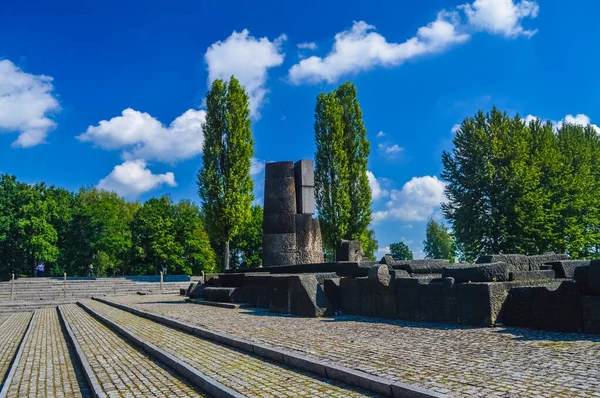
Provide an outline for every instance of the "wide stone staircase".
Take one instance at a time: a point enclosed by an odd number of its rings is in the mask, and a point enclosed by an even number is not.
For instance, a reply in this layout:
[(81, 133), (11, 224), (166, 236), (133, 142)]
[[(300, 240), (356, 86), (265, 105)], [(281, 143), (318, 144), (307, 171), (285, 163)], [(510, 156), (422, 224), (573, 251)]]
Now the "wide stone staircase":
[(406, 397), (435, 397), (439, 394), (372, 376), (365, 373), (334, 364), (327, 364), (295, 353), (250, 342), (222, 333), (199, 328), (168, 318), (157, 317), (106, 299), (87, 299), (54, 307), (0, 316), (0, 398), (25, 396), (108, 397), (142, 396), (147, 397), (293, 397), (297, 396), (324, 397), (352, 397), (375, 396)]
[(196, 281), (201, 277), (182, 275), (169, 275), (164, 278), (161, 286), (160, 276), (130, 276), (103, 278), (99, 277), (67, 278), (24, 278), (16, 279), (13, 286), (11, 281), (5, 282), (0, 282), (0, 314), (7, 314), (22, 311), (29, 311), (50, 306), (56, 306), (61, 304), (75, 302), (79, 299), (115, 295), (178, 293), (180, 288), (187, 288), (191, 282)]

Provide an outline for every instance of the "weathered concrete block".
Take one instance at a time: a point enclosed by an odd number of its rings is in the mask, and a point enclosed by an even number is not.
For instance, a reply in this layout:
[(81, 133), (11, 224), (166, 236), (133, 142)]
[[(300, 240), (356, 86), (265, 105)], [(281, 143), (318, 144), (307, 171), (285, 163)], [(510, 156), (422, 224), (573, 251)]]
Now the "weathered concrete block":
[(298, 214), (295, 221), (296, 229), (296, 245), (298, 250), (309, 252), (323, 252), (322, 247), (322, 243), (319, 221), (308, 214)]
[(582, 266), (590, 265), (590, 260), (565, 260), (561, 261), (552, 261), (545, 264), (552, 267), (556, 274), (556, 278), (564, 278), (573, 279), (574, 277), (575, 268)]
[(459, 265), (443, 268), (442, 273), (442, 278), (453, 277), (457, 283), (472, 282), (490, 282), (505, 281), (509, 280), (509, 268), (507, 264), (502, 262), (495, 263), (489, 263), (470, 265)]
[(295, 180), (297, 212), (299, 214), (309, 214), (311, 215), (315, 213), (314, 192), (314, 169), (312, 160), (301, 160), (295, 163)]
[(360, 315), (361, 302), (360, 279), (350, 277), (340, 278), (340, 295), (342, 307), (342, 311), (347, 314), (356, 315)]
[(574, 275), (575, 279), (583, 294), (588, 295), (600, 295), (600, 260), (591, 260), (590, 265), (577, 267), (575, 268)]
[(356, 241), (343, 240), (336, 246), (336, 261), (341, 261), (360, 262), (363, 257), (363, 253), (362, 248), (360, 242)]
[(593, 334), (600, 334), (600, 296), (582, 296), (582, 306), (583, 328), (584, 333)]
[(263, 247), (263, 266), (267, 267), (272, 266), (279, 266), (292, 265), (296, 264), (297, 254), (295, 251), (289, 252), (277, 252), (267, 251)]
[(294, 161), (283, 161), (281, 162), (270, 162), (265, 164), (265, 180), (268, 180), (284, 178), (294, 178), (295, 175), (294, 170)]
[(312, 274), (304, 274), (300, 275), (293, 275), (288, 278), (290, 285), (289, 291), (290, 313), (298, 316), (311, 317), (320, 317), (324, 315), (331, 306), (324, 290), (324, 281), (320, 282), (318, 275)]
[(203, 296), (203, 292), (205, 288), (206, 285), (202, 285), (198, 284), (193, 290), (189, 292), (188, 297), (193, 298), (202, 298)]
[(511, 289), (505, 302), (502, 319), (504, 324), (509, 326), (526, 327), (537, 329), (564, 332), (582, 332), (582, 319), (581, 296), (574, 281), (563, 281), (558, 288), (550, 287), (516, 287)]
[(240, 287), (244, 286), (244, 283), (246, 275), (243, 273), (229, 273), (227, 274), (219, 274), (219, 279), (221, 282), (220, 287)]
[(373, 289), (377, 289), (383, 287), (389, 287), (392, 279), (392, 274), (394, 270), (386, 264), (378, 264), (370, 268), (368, 274), (368, 278), (371, 283)]
[(238, 287), (206, 287), (203, 291), (203, 298), (208, 301), (220, 302), (227, 303), (242, 303), (243, 294), (242, 293), (242, 289)]
[(393, 283), (396, 301), (396, 315), (398, 319), (409, 320), (416, 320), (419, 312), (419, 302), (417, 294), (418, 282), (416, 279), (407, 278), (405, 279), (396, 279)]
[(397, 312), (396, 307), (396, 303), (395, 290), (394, 285), (380, 288), (375, 290), (375, 313), (377, 317), (392, 319), (396, 318)]
[(185, 289), (185, 293), (184, 295), (189, 297), (189, 295), (195, 288), (197, 284), (198, 283), (190, 283), (187, 289)]
[(393, 267), (394, 266), (396, 265), (396, 262), (390, 254), (386, 254), (380, 261), (380, 264), (386, 264)]
[(395, 260), (395, 265), (393, 265), (394, 268), (404, 270), (411, 274), (424, 274), (441, 273), (443, 268), (449, 265), (449, 260), (443, 259), (427, 259), (425, 260)]
[(296, 229), (296, 218), (294, 214), (290, 215), (276, 214), (266, 214), (266, 211), (263, 220), (263, 233), (266, 234), (295, 233)]
[(510, 273), (510, 280), (512, 281), (523, 280), (527, 281), (550, 280), (555, 279), (555, 270), (536, 270), (534, 271), (515, 271)]
[(180, 293), (180, 296), (186, 296), (187, 294), (187, 289), (183, 288), (181, 288), (179, 289)]
[(341, 299), (341, 291), (340, 284), (341, 278), (335, 278), (333, 279), (326, 279), (324, 282), (324, 291), (327, 298), (331, 306), (331, 311), (343, 311), (343, 307)]
[(293, 178), (280, 178), (282, 179), (265, 180), (264, 207), (264, 212), (269, 215), (276, 214), (285, 214), (292, 215), (296, 214), (296, 200), (295, 183)]
[(269, 280), (269, 311), (276, 313), (290, 313), (289, 290), (289, 283), (286, 275), (278, 276), (272, 275)]
[(503, 262), (509, 265), (509, 272), (516, 271), (529, 271), (529, 259), (527, 256), (518, 254), (497, 254), (495, 255), (485, 255), (481, 256), (476, 260), (476, 264), (492, 263)]
[(296, 234), (292, 233), (284, 233), (282, 234), (265, 234), (263, 238), (263, 251), (278, 253), (283, 252), (291, 252), (295, 251), (297, 247), (296, 242), (297, 244)]
[(377, 317), (376, 306), (376, 293), (371, 282), (368, 278), (358, 278), (359, 283), (360, 295), (360, 315), (364, 316), (373, 317)]
[(547, 254), (537, 255), (528, 256), (529, 264), (529, 270), (539, 270), (542, 265), (549, 262), (555, 261), (559, 261), (568, 260), (569, 256), (566, 254), (558, 254), (551, 253)]

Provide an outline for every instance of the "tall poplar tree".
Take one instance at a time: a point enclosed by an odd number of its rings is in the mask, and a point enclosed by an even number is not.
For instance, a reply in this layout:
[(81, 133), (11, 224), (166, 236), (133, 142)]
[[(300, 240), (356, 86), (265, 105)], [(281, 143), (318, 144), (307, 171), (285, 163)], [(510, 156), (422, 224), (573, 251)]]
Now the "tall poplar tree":
[(340, 86), (332, 93), (318, 95), (315, 111), (315, 142), (316, 146), (315, 161), (316, 165), (315, 178), (315, 196), (325, 247), (333, 248), (340, 239), (360, 240), (364, 247), (370, 246), (370, 236), (368, 227), (372, 220), (371, 207), (372, 195), (367, 176), (367, 163), (370, 150), (370, 144), (367, 138), (355, 86), (349, 82)]
[(251, 216), (251, 205), (253, 198), (253, 182), (250, 172), (253, 147), (248, 94), (233, 75), (228, 83), (218, 79), (213, 82), (211, 89), (206, 96), (207, 110), (206, 121), (203, 125), (204, 138), (203, 151), (203, 165), (198, 175), (199, 195), (202, 201), (202, 209), (205, 219), (205, 227), (212, 239), (222, 246), (223, 269), (229, 269), (230, 250), (229, 246), (232, 239), (238, 235)]

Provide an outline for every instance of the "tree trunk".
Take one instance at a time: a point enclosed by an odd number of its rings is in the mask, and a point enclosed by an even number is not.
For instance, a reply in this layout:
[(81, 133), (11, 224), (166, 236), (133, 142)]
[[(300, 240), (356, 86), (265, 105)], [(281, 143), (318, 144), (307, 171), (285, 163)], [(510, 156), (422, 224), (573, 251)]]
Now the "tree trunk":
[(227, 270), (229, 269), (230, 255), (229, 245), (229, 241), (225, 241), (223, 245), (223, 270)]

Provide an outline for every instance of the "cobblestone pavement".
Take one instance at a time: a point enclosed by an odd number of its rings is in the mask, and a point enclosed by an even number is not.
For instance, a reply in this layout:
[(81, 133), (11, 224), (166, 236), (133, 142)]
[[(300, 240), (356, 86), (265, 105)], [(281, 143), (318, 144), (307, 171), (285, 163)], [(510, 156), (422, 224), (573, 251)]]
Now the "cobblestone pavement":
[(318, 397), (351, 397), (370, 396), (370, 393), (365, 393), (339, 383), (329, 383), (323, 378), (303, 372), (299, 372), (249, 355), (240, 351), (219, 345), (179, 331), (132, 314), (98, 302), (85, 300), (86, 304), (111, 320), (125, 327), (133, 333), (179, 358), (201, 372), (228, 387), (248, 397), (295, 397), (299, 396)]
[(84, 376), (81, 372), (76, 371), (70, 356), (70, 352), (64, 337), (56, 308), (49, 308), (36, 311), (35, 317), (32, 322), (32, 329), (24, 344), (24, 348), (14, 376), (8, 391), (7, 397), (11, 398), (16, 397), (86, 397), (90, 396)]
[(29, 312), (25, 313), (20, 313), (10, 316), (0, 327), (0, 384), (9, 370), (10, 365), (13, 358), (26, 331), (27, 327), (32, 316), (32, 313)]
[(97, 377), (102, 388), (109, 397), (192, 397), (203, 396), (178, 378), (163, 366), (156, 363), (150, 358), (138, 351), (108, 328), (96, 320), (75, 304), (70, 304), (61, 307), (70, 326), (86, 358)]
[(333, 318), (303, 318), (271, 314), (263, 310), (245, 309), (235, 310), (184, 303), (180, 296), (129, 296), (125, 297), (111, 297), (112, 300), (131, 305), (147, 311), (181, 320), (214, 330), (226, 332), (256, 342), (289, 349), (317, 359), (337, 363), (378, 376), (427, 388), (454, 396), (575, 397), (600, 397), (600, 337), (596, 336), (535, 331), (524, 329), (498, 327), (494, 328), (474, 328), (446, 325), (384, 320), (353, 316), (340, 316)]

